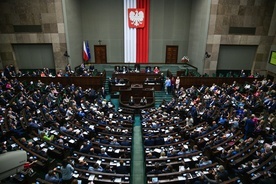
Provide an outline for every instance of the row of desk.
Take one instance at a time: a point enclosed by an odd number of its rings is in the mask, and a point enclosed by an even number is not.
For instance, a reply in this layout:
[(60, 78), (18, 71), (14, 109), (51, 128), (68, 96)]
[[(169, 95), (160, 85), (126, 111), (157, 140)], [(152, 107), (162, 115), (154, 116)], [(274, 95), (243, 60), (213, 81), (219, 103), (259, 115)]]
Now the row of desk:
[[(128, 73), (113, 73), (112, 76), (113, 80), (114, 78), (121, 79), (126, 79), (124, 80), (128, 82), (127, 83), (121, 84), (114, 84), (110, 83), (109, 87), (110, 91), (110, 93), (114, 93), (119, 91), (121, 90), (128, 89), (134, 84), (139, 84), (144, 86), (141, 86), (145, 89), (149, 88), (152, 89), (152, 88), (156, 91), (160, 91), (162, 90), (163, 82), (163, 77), (159, 72), (158, 74), (152, 73), (140, 72), (138, 73), (134, 72), (130, 72)], [(146, 79), (148, 79), (151, 81), (147, 82), (146, 83)]]

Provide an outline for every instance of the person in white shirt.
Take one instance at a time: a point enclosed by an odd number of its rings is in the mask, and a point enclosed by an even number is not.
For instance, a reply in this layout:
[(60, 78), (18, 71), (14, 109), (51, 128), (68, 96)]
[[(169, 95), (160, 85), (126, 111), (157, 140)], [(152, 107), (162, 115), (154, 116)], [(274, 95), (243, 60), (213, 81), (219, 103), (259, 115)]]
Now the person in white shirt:
[(67, 184), (71, 183), (72, 179), (73, 179), (72, 177), (74, 169), (71, 164), (70, 165), (66, 159), (64, 159), (62, 163), (61, 170), (60, 168), (62, 177), (62, 183), (67, 183), (65, 184), (69, 183)]

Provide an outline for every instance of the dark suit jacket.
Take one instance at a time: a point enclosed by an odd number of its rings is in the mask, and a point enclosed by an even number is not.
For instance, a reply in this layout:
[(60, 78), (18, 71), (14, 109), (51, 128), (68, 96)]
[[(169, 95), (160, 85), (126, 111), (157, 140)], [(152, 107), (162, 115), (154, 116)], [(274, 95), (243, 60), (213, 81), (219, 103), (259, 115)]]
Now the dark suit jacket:
[(129, 173), (127, 167), (125, 166), (118, 166), (116, 169), (116, 173), (119, 174), (128, 174)]
[(147, 139), (144, 141), (144, 145), (147, 146), (154, 146), (155, 144), (154, 140), (152, 139)]

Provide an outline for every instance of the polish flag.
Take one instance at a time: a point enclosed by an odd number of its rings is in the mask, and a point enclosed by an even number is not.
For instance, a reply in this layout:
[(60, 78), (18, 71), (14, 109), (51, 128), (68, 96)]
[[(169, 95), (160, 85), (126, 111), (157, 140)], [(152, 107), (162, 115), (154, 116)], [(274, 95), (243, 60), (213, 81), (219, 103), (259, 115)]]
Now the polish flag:
[(124, 57), (125, 63), (148, 63), (149, 47), (149, 24), (150, 0), (124, 0)]
[(84, 42), (86, 41), (83, 41), (83, 52), (82, 50), (83, 59), (85, 62), (89, 61), (91, 57), (90, 55), (90, 51), (88, 41)]

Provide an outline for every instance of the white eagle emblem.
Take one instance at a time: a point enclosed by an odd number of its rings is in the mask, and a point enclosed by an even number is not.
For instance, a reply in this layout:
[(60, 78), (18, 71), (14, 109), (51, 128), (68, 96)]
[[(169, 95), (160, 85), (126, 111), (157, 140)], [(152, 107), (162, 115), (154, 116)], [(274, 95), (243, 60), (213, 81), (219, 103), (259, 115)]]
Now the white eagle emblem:
[(135, 10), (135, 13), (134, 11), (130, 11), (129, 16), (129, 20), (130, 18), (131, 24), (132, 24), (136, 26), (139, 26), (139, 24), (142, 24), (144, 19), (144, 12), (142, 11)]

